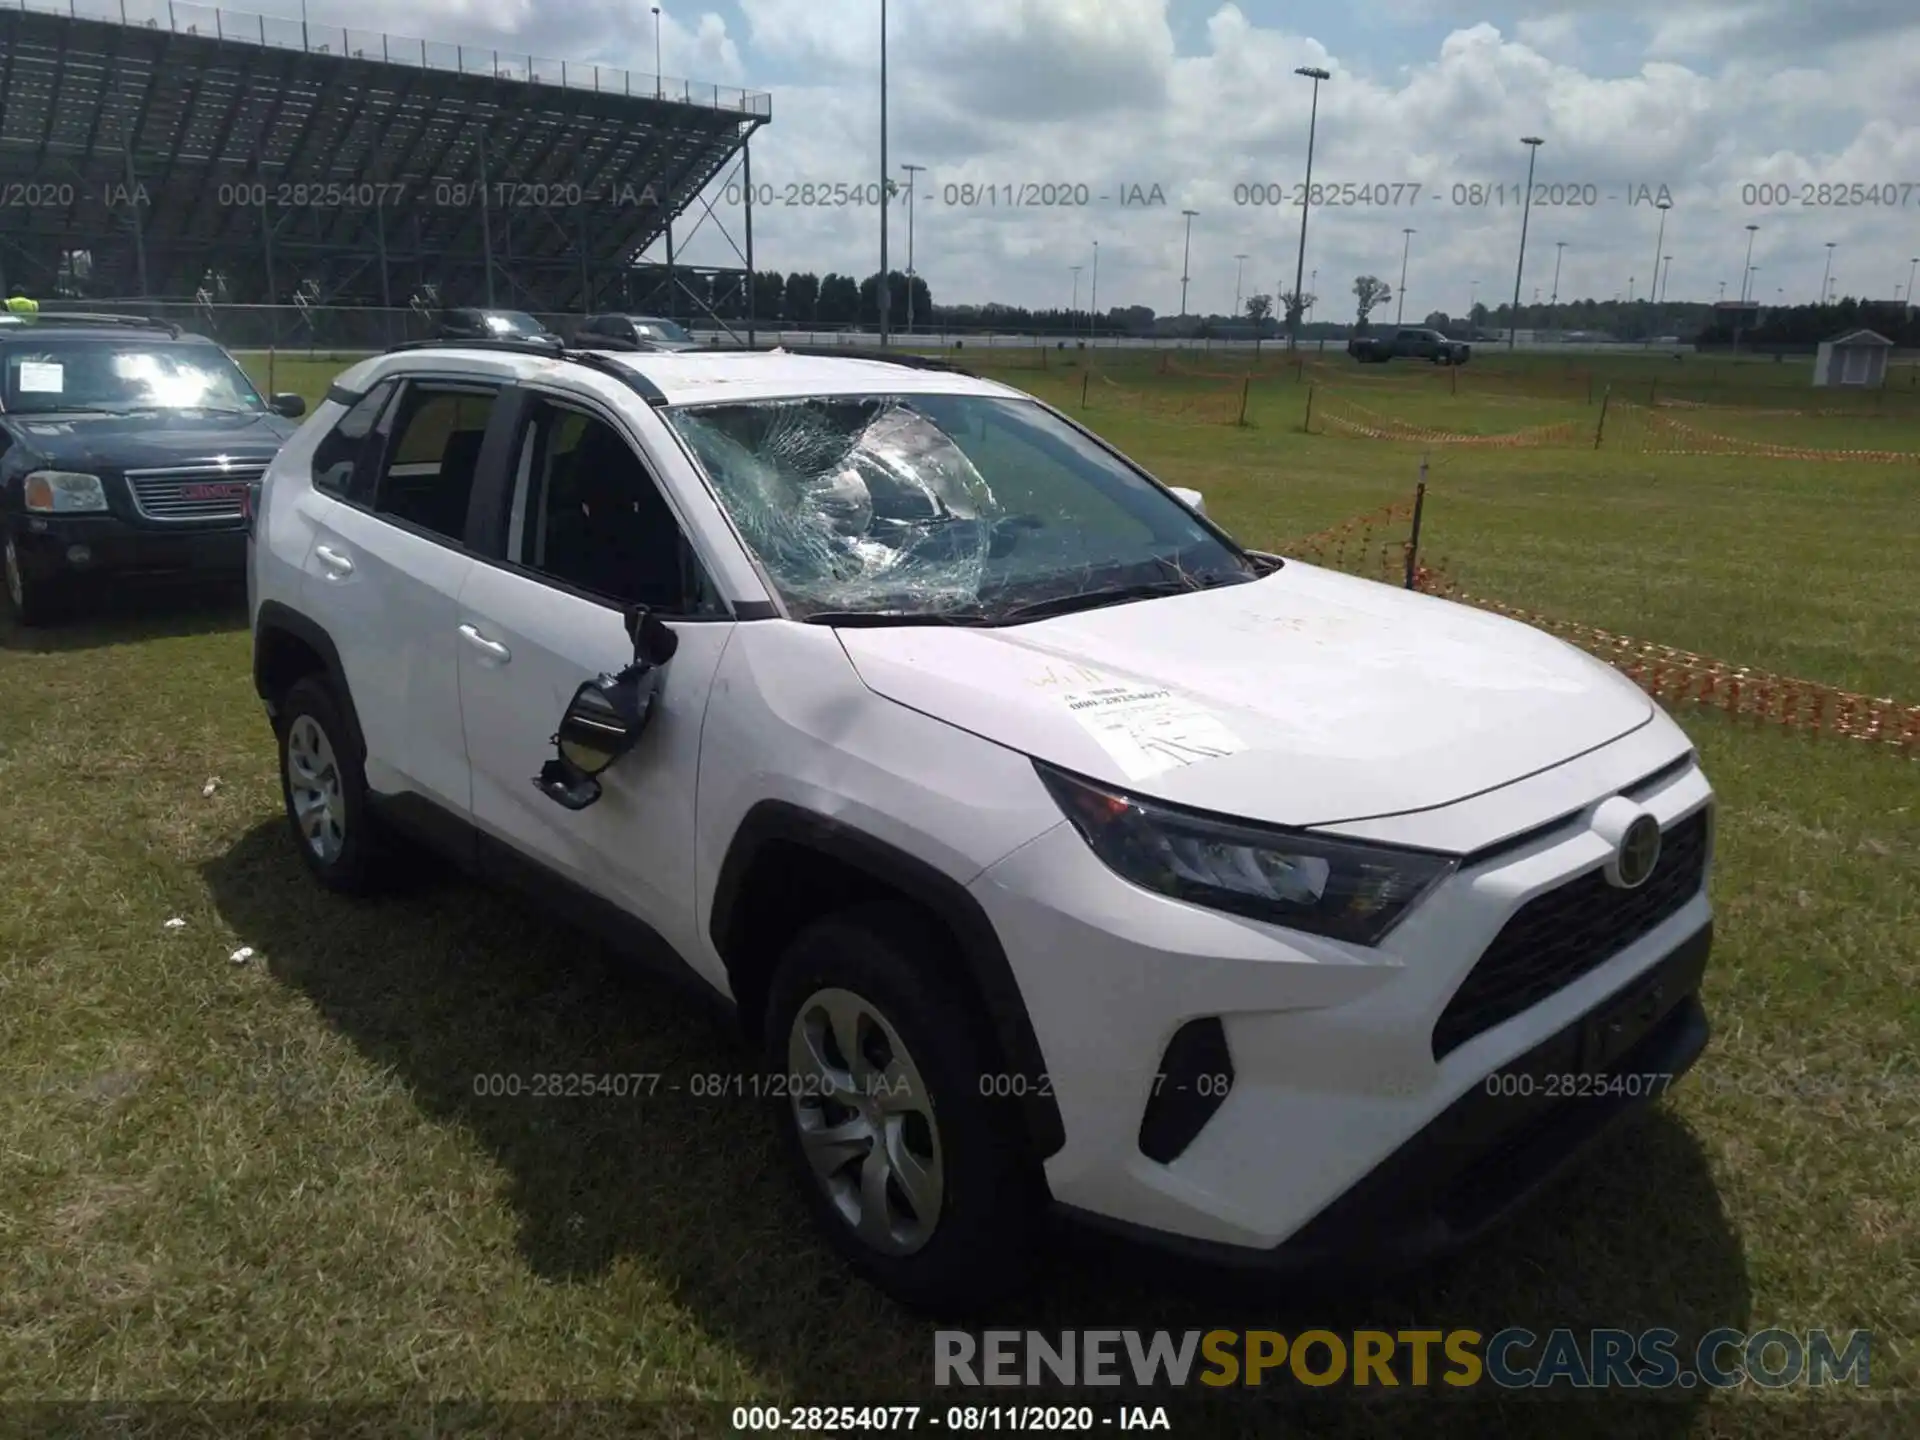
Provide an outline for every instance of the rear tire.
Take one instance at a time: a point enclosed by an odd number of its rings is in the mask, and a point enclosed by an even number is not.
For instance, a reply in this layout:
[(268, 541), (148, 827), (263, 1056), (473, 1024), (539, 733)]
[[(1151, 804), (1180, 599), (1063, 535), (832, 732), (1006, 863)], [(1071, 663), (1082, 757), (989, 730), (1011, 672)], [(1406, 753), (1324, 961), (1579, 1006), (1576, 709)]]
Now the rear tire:
[(58, 582), (30, 577), (20, 559), (14, 538), (9, 533), (4, 544), (4, 555), (0, 557), (10, 607), (19, 623), (26, 628), (41, 628), (54, 623), (65, 616), (69, 607), (70, 595)]
[(944, 939), (914, 911), (894, 904), (865, 905), (815, 923), (795, 938), (778, 964), (769, 992), (764, 1059), (781, 1146), (815, 1223), (852, 1267), (896, 1300), (919, 1311), (955, 1313), (978, 1310), (1021, 1289), (1031, 1279), (1041, 1222), (1042, 1185), (1037, 1168), (983, 1092), (995, 1071), (970, 1016), (978, 1009), (939, 967)]
[(291, 685), (282, 699), (276, 725), (283, 795), (290, 828), (300, 854), (309, 871), (326, 887), (343, 893), (364, 894), (378, 890), (382, 848), (370, 810), (361, 757), (356, 750), (341, 707), (329, 684), (320, 676), (307, 676)]

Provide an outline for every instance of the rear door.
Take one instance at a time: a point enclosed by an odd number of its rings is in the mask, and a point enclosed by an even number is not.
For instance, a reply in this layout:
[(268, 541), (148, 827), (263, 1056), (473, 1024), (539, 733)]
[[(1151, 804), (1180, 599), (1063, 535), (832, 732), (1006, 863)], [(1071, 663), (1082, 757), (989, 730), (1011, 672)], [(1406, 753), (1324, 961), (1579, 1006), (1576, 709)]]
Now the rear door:
[[(458, 606), (460, 699), (472, 772), (474, 820), (483, 834), (638, 917), (684, 955), (696, 955), (694, 820), (700, 734), (712, 681), (734, 626), (652, 468), (621, 417), (586, 400), (515, 390), (510, 462), (482, 482), (501, 491), (499, 537), (469, 574)], [(653, 719), (637, 747), (601, 776), (602, 799), (583, 811), (568, 811), (533, 786), (561, 717), (580, 683), (624, 668), (634, 657), (624, 618), (631, 606), (646, 605), (678, 634), (678, 651), (667, 665)]]
[(468, 516), (482, 440), (501, 388), (499, 383), (466, 377), (421, 375), (406, 378), (379, 411), (360, 462), (349, 467), (343, 490), (316, 506), (315, 533), (303, 583), (304, 608), (325, 623), (339, 652), (368, 748), (366, 771), (370, 787), (383, 794), (418, 793), (464, 820), (472, 802), (459, 708), (457, 598), (473, 563), (466, 544)]

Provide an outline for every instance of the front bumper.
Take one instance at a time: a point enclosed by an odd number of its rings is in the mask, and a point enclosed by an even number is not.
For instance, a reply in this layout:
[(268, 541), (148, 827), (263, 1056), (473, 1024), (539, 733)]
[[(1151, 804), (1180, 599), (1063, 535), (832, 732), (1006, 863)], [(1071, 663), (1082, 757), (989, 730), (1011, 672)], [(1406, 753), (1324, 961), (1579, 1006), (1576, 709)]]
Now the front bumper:
[(1697, 993), (1711, 945), (1711, 924), (1692, 935), (1630, 987), (1507, 1064), (1460, 1098), (1288, 1239), (1267, 1250), (1196, 1240), (1121, 1222), (1069, 1206), (1058, 1206), (1063, 1218), (1193, 1263), (1240, 1270), (1310, 1271), (1337, 1265), (1345, 1270), (1389, 1271), (1446, 1256), (1471, 1243), (1524, 1205), (1624, 1115), (1650, 1104), (1691, 1068), (1706, 1047), (1710, 1026)]
[(144, 576), (184, 575), (239, 576), (246, 568), (247, 532), (243, 521), (212, 526), (183, 526), (162, 530), (136, 526), (112, 514), (46, 516), (15, 514), (6, 519), (24, 572), (30, 581), (51, 582), (97, 574)]
[[(1601, 1107), (1577, 1106), (1549, 1122), (1525, 1102), (1548, 1099), (1540, 1084), (1526, 1095), (1486, 1096), (1487, 1079), (1516, 1065), (1556, 1064), (1555, 1085), (1616, 1059), (1555, 1055), (1566, 1034), (1637, 990), (1660, 966), (1704, 963), (1711, 826), (1696, 887), (1678, 890), (1671, 909), (1552, 991), (1448, 1046), (1436, 1046), (1436, 1023), (1509, 920), (1534, 900), (1594, 871), (1615, 852), (1590, 825), (1591, 809), (1454, 874), (1375, 949), (1290, 932), (1154, 895), (1113, 876), (1068, 825), (1044, 834), (986, 871), (971, 887), (1003, 940), (1048, 1069), (1042, 1083), (1059, 1107), (1066, 1141), (1044, 1166), (1055, 1202), (1109, 1226), (1244, 1252), (1344, 1249), (1342, 1227), (1357, 1226), (1385, 1249), (1421, 1253), (1475, 1232), (1474, 1211), (1493, 1219), (1548, 1171), (1590, 1136)], [(1142, 1132), (1173, 1040), (1192, 1022), (1217, 1022), (1232, 1066), (1232, 1084), (1188, 1142), (1162, 1160), (1143, 1152)], [(1679, 1014), (1656, 1071), (1677, 1076), (1697, 1053), (1697, 973), (1664, 980), (1662, 1017)], [(1668, 831), (1711, 805), (1711, 788), (1694, 765), (1635, 795)], [(1358, 1197), (1342, 1204), (1348, 1220), (1319, 1219), (1371, 1183), (1428, 1187), (1457, 1179), (1460, 1192), (1426, 1215)], [(1413, 1179), (1367, 1180), (1399, 1154)]]

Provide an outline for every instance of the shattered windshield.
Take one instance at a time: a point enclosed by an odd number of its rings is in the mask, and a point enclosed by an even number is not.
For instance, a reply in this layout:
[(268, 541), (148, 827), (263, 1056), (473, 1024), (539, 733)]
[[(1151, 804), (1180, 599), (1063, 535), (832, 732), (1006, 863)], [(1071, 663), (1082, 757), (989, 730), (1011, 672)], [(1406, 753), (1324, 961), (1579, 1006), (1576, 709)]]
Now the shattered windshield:
[(706, 473), (721, 503), (796, 617), (822, 612), (992, 615), (1061, 597), (1111, 593), (1148, 584), (1193, 588), (1254, 577), (1251, 564), (1178, 502), (1036, 402), (977, 394), (811, 397), (679, 407), (666, 413)]

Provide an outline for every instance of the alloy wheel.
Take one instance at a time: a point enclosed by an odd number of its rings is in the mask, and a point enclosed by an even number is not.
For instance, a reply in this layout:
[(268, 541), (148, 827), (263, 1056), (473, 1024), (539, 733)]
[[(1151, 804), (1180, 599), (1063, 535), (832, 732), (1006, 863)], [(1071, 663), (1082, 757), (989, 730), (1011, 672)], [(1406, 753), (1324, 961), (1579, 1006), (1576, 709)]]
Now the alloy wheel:
[(318, 722), (308, 714), (296, 715), (288, 731), (286, 767), (288, 787), (295, 822), (306, 845), (322, 863), (331, 864), (340, 854), (346, 842), (346, 811), (338, 764), (330, 740)]
[(903, 1257), (921, 1249), (932, 1237), (940, 1217), (945, 1188), (940, 1135), (928, 1086), (894, 1026), (870, 1001), (846, 989), (828, 988), (815, 992), (799, 1007), (791, 1026), (788, 1043), (790, 1100), (802, 1147), (815, 1179), (834, 1209), (863, 1242), (879, 1253)]

